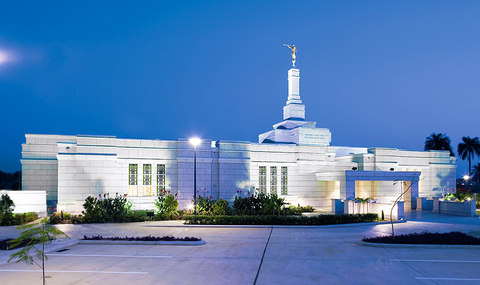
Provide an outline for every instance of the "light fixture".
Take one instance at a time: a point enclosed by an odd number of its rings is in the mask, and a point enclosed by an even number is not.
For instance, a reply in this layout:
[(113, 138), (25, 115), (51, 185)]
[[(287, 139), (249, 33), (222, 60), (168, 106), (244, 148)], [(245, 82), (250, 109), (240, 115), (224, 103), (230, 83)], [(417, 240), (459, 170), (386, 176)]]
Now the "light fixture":
[(467, 181), (470, 179), (470, 176), (468, 175), (464, 175), (463, 178), (466, 182)]
[(201, 142), (201, 139), (197, 137), (193, 137), (189, 139), (189, 143), (196, 148)]

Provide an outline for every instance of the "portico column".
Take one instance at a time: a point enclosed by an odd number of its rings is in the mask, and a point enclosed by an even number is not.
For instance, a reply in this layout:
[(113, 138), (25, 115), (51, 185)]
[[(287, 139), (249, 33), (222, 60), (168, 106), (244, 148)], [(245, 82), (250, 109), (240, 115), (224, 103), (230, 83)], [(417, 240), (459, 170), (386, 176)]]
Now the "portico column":
[(411, 190), (410, 188), (411, 194), (411, 208), (412, 210), (416, 210), (417, 208), (417, 198), (419, 195), (419, 186), (418, 188), (419, 181), (417, 180), (412, 180), (411, 183)]
[(346, 182), (346, 200), (350, 200), (355, 198), (355, 180), (351, 178), (347, 177)]

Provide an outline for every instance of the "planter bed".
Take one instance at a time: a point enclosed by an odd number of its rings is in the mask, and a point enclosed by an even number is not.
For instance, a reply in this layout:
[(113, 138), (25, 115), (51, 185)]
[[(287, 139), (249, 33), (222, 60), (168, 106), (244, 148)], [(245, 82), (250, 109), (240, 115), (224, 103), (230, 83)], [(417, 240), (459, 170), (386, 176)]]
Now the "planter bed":
[(403, 245), (465, 245), (480, 246), (480, 239), (466, 234), (461, 232), (437, 233), (424, 232), (422, 233), (413, 233), (404, 235), (386, 236), (370, 238), (364, 238), (363, 243), (380, 244)]
[(330, 215), (308, 216), (281, 216), (267, 215), (245, 216), (185, 216), (185, 224), (221, 225), (329, 225), (353, 223), (357, 223), (374, 222), (378, 221), (378, 214), (351, 214), (349, 215)]
[(171, 236), (156, 237), (154, 236), (132, 237), (113, 237), (93, 236), (89, 237), (85, 236), (78, 242), (81, 244), (127, 244), (150, 245), (202, 245), (206, 243), (205, 241), (200, 238), (192, 237), (187, 237), (179, 238)]

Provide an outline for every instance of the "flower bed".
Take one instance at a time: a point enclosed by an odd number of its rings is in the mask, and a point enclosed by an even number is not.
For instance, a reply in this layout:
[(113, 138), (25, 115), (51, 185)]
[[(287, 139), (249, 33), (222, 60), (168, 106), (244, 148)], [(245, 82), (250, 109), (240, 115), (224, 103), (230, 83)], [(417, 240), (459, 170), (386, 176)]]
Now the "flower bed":
[(413, 233), (404, 235), (386, 236), (377, 237), (371, 238), (364, 238), (363, 241), (366, 242), (377, 243), (400, 244), (425, 244), (448, 245), (480, 245), (480, 239), (466, 234), (461, 232), (452, 232), (446, 233), (432, 233), (428, 232), (418, 233)]
[(98, 240), (119, 241), (201, 241), (201, 238), (191, 237), (182, 237), (182, 238), (171, 236), (166, 236), (158, 237), (154, 236), (132, 237), (124, 236), (126, 237), (104, 237), (99, 235), (95, 236), (90, 236), (90, 237), (85, 235), (82, 240)]
[(200, 216), (185, 216), (185, 224), (197, 224), (220, 225), (324, 225), (341, 224), (354, 223), (373, 222), (378, 221), (378, 214), (350, 214), (348, 215), (330, 215), (308, 216), (283, 216), (269, 215), (261, 216), (263, 215), (247, 216)]

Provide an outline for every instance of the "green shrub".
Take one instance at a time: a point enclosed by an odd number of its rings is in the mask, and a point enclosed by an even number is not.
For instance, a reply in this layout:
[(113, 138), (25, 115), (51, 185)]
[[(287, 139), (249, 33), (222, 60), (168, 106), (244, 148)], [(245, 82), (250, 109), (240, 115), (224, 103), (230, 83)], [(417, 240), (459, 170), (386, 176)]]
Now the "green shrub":
[(232, 210), (228, 202), (225, 200), (221, 198), (215, 202), (212, 207), (212, 214), (215, 215), (230, 215), (232, 211)]
[(213, 214), (213, 207), (215, 203), (216, 202), (212, 199), (208, 197), (204, 197), (201, 196), (197, 197), (197, 213), (203, 215), (209, 215)]
[(0, 225), (11, 225), (15, 224), (15, 222), (13, 212), (15, 205), (13, 201), (11, 199), (8, 194), (3, 194), (0, 199)]
[(174, 212), (170, 213), (158, 214), (153, 217), (152, 216), (152, 220), (156, 221), (173, 220), (179, 220), (183, 219), (183, 215), (179, 215), (177, 212)]
[(14, 224), (17, 225), (21, 225), (32, 222), (38, 219), (38, 214), (37, 214), (33, 212), (28, 212), (26, 213), (14, 214)]
[(466, 200), (470, 199), (474, 199), (476, 198), (475, 194), (470, 191), (471, 190), (466, 191), (463, 189), (457, 189), (455, 193), (449, 193), (443, 194), (443, 197), (445, 201), (450, 201), (463, 202)]
[(287, 215), (300, 215), (305, 212), (313, 212), (314, 210), (314, 209), (311, 205), (303, 206), (297, 205), (299, 206), (293, 206), (287, 207), (284, 209), (284, 213)]
[(287, 204), (284, 198), (280, 198), (275, 194), (267, 195), (263, 193), (259, 193), (248, 197), (236, 197), (233, 204), (233, 208), (236, 215), (267, 215), (282, 214), (282, 207)]
[(122, 222), (142, 222), (147, 220), (148, 219), (147, 215), (147, 211), (130, 211), (126, 216), (125, 220)]
[(83, 216), (82, 221), (86, 223), (92, 223), (115, 222), (123, 222), (127, 221), (128, 216), (130, 212), (126, 197), (119, 195), (113, 198), (108, 197), (104, 194), (104, 199), (98, 199), (90, 196), (85, 199), (85, 203), (83, 204), (84, 210), (82, 212)]
[(155, 204), (157, 214), (167, 214), (176, 213), (178, 206), (178, 202), (176, 198), (173, 194), (168, 194), (170, 195), (163, 196), (159, 196), (155, 202), (154, 204)]
[(325, 225), (336, 224), (357, 223), (378, 221), (378, 215), (369, 213), (370, 214), (359, 214), (337, 215), (302, 216), (292, 216), (270, 215), (237, 216), (207, 216), (203, 215), (199, 216), (186, 216), (184, 219), (186, 224), (201, 224), (224, 225)]
[(61, 217), (60, 213), (56, 212), (54, 213), (48, 217), (48, 223), (51, 224), (57, 224), (61, 223)]
[(83, 216), (84, 215), (71, 215), (70, 222), (73, 224), (77, 224), (84, 223)]

